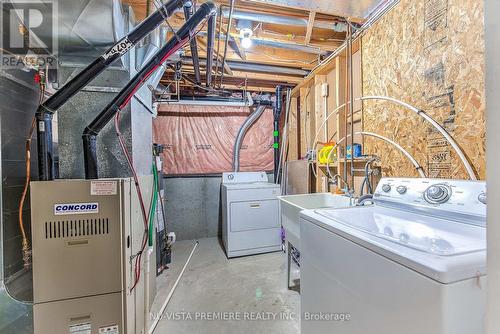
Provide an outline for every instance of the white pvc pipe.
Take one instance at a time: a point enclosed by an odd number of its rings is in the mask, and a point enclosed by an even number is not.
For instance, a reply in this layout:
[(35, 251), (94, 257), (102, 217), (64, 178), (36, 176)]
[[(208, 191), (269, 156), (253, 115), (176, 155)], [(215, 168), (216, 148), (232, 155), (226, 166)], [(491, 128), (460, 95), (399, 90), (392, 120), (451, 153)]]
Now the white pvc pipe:
[[(391, 102), (397, 104), (406, 108), (414, 112), (423, 118), (427, 121), (437, 130), (441, 133), (450, 144), (461, 160), (471, 180), (477, 180), (477, 178), (472, 167), (461, 149), (452, 136), (437, 122), (422, 110), (420, 110), (405, 102), (398, 100), (394, 98), (382, 96), (363, 96), (365, 97), (356, 98), (355, 101), (378, 100), (382, 100)], [(313, 149), (316, 150), (317, 143), (317, 139), (322, 127), (324, 126), (330, 117), (337, 113), (340, 109), (345, 107), (347, 105), (344, 103), (331, 112), (325, 119), (318, 128), (313, 143)]]
[(193, 255), (195, 250), (199, 244), (199, 240), (198, 242), (197, 240), (186, 262), (167, 297), (162, 306), (149, 330), (148, 334), (152, 334), (154, 333), (159, 322), (166, 308), (167, 307), (170, 300), (186, 269)]
[(145, 286), (144, 303), (145, 301), (144, 310), (144, 317), (146, 324), (149, 315), (150, 309), (150, 300), (149, 296), (150, 292), (150, 259), (154, 249), (154, 247), (149, 247), (147, 252), (146, 255), (147, 255), (145, 261)]

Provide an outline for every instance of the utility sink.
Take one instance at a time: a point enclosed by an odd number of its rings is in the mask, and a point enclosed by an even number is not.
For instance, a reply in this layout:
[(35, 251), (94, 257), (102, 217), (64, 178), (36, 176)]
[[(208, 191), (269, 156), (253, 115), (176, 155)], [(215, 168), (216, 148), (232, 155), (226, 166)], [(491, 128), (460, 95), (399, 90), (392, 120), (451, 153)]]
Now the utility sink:
[(307, 209), (336, 208), (343, 208), (352, 206), (350, 197), (342, 195), (336, 195), (329, 193), (313, 193), (311, 194), (290, 195), (282, 196), (278, 196), (280, 203), (282, 223), (285, 230), (285, 237), (287, 241), (292, 244), (295, 248), (300, 250), (300, 236), (299, 215), (300, 211)]

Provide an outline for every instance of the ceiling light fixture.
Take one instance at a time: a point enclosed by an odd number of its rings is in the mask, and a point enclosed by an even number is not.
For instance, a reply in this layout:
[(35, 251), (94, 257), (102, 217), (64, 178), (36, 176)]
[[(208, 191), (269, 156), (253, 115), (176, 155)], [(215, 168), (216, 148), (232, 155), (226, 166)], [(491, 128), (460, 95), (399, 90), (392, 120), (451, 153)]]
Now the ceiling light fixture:
[(250, 48), (252, 45), (252, 39), (251, 39), (253, 35), (252, 22), (245, 20), (241, 20), (238, 22), (238, 26), (240, 35), (241, 42), (241, 46), (246, 49)]

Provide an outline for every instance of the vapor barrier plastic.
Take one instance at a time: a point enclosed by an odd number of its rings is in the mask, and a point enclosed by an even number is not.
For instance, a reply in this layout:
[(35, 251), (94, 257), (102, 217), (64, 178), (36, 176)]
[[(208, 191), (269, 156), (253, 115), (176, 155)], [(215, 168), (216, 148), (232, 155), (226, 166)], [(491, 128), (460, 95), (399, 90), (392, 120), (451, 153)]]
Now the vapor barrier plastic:
[[(197, 174), (220, 173), (232, 170), (233, 147), (239, 130), (245, 120), (253, 109), (242, 107), (175, 105), (162, 105), (160, 109), (160, 116), (153, 123), (153, 133), (154, 141), (165, 146), (163, 172), (169, 174)], [(268, 109), (248, 131), (243, 142), (240, 160), (240, 171), (273, 171), (273, 120), (272, 109)]]

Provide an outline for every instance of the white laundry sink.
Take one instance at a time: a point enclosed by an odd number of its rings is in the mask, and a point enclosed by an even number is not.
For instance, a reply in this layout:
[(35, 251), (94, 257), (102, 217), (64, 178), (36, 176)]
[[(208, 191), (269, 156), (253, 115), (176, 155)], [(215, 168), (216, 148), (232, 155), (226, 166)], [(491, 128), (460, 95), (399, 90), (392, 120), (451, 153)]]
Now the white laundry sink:
[(283, 196), (279, 196), (281, 210), (282, 224), (285, 230), (285, 239), (292, 244), (296, 249), (300, 249), (300, 236), (299, 215), (300, 211), (307, 209), (336, 208), (342, 208), (352, 206), (350, 197), (342, 195), (336, 195), (329, 193), (314, 193), (310, 194), (290, 195)]

